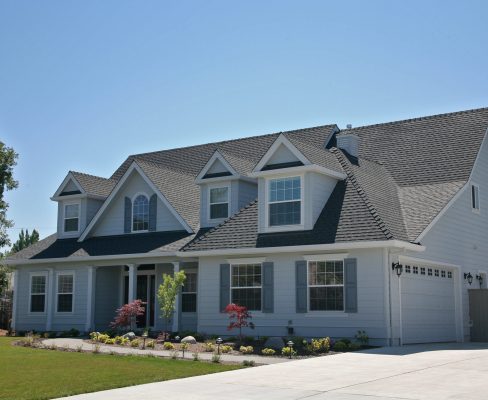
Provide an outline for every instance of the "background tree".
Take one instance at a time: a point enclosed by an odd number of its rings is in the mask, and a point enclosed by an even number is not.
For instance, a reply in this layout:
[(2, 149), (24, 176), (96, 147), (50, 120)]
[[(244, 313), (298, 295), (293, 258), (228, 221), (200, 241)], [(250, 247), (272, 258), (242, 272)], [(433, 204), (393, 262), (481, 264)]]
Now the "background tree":
[(28, 247), (33, 244), (39, 241), (39, 234), (38, 232), (35, 228), (30, 235), (29, 232), (26, 228), (26, 232), (22, 229), (19, 235), (19, 238), (13, 245), (10, 253), (15, 253), (23, 249)]
[(186, 276), (183, 270), (182, 271), (176, 272), (174, 276), (163, 274), (163, 283), (159, 286), (158, 291), (158, 301), (162, 315), (165, 321), (165, 331), (168, 331), (170, 321), (173, 316), (175, 309), (176, 297), (183, 286), (186, 279)]
[(18, 155), (12, 148), (8, 147), (2, 142), (0, 140), (0, 248), (11, 245), (7, 233), (7, 228), (13, 227), (13, 222), (7, 218), (8, 203), (4, 200), (4, 193), (9, 190), (13, 190), (18, 186), (18, 182), (13, 178), (13, 169), (16, 164), (16, 162)]

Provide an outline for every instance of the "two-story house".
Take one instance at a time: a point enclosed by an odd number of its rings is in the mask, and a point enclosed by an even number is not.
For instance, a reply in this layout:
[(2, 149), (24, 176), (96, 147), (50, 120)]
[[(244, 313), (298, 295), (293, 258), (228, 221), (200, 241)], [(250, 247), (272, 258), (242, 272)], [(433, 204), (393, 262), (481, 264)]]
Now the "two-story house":
[[(228, 318), (222, 311), (231, 301), (246, 306), (251, 311), (256, 328), (248, 334), (263, 336), (354, 337), (358, 329), (367, 331), (373, 344), (389, 344), (469, 340), (468, 288), (486, 287), (488, 268), (488, 144), (485, 139), (488, 126), (488, 108), (479, 109), (341, 130), (335, 124), (130, 156), (108, 179), (70, 171), (51, 199), (58, 203), (58, 232), (14, 255), (8, 262), (15, 268), (13, 327), (18, 330), (57, 331), (75, 328), (81, 331), (106, 330), (118, 307), (137, 298), (147, 302), (145, 315), (137, 321), (140, 327), (164, 328), (155, 296), (163, 274), (184, 269), (188, 278), (177, 303), (173, 329), (227, 335)], [(469, 283), (467, 275), (478, 277)]]

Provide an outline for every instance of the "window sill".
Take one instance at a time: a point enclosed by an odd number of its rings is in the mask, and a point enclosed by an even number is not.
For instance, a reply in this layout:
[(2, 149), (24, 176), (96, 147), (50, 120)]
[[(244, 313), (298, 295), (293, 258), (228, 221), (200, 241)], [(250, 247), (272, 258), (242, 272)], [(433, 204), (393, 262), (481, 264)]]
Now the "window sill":
[(298, 225), (287, 225), (269, 226), (265, 226), (263, 232), (264, 233), (284, 232), (293, 231), (305, 230), (305, 226), (304, 224), (300, 224)]

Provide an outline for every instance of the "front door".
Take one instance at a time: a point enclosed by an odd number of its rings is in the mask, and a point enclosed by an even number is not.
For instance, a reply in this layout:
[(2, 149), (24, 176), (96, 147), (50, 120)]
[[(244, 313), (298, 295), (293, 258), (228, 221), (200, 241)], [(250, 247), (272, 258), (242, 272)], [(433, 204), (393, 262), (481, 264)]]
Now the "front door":
[[(155, 311), (155, 275), (137, 275), (137, 286), (136, 299), (143, 301), (145, 310), (143, 315), (139, 316), (137, 319), (137, 328), (154, 327)], [(128, 297), (129, 277), (125, 275), (124, 284), (124, 302), (128, 304)]]

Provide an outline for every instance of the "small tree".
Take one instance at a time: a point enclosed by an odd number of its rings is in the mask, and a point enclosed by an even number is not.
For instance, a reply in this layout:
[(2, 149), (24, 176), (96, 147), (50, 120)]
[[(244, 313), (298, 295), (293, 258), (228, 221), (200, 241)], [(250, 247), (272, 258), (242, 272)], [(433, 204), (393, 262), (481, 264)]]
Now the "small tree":
[(161, 316), (165, 321), (165, 331), (168, 331), (169, 324), (174, 313), (175, 309), (176, 297), (183, 286), (186, 279), (186, 276), (183, 270), (178, 272), (177, 272), (172, 276), (167, 274), (163, 274), (163, 283), (159, 286), (157, 295), (160, 308), (162, 314)]
[(239, 338), (241, 343), (243, 338), (242, 333), (242, 327), (249, 327), (254, 330), (254, 324), (248, 320), (252, 318), (252, 317), (248, 310), (245, 306), (240, 306), (236, 304), (232, 303), (227, 305), (224, 311), (229, 317), (229, 324), (227, 328), (229, 331), (238, 327), (239, 331)]
[(139, 316), (144, 315), (145, 309), (146, 308), (142, 305), (146, 304), (140, 300), (135, 300), (132, 302), (124, 305), (116, 310), (116, 316), (113, 322), (110, 323), (111, 327), (124, 329), (133, 328), (136, 322), (136, 318)]

